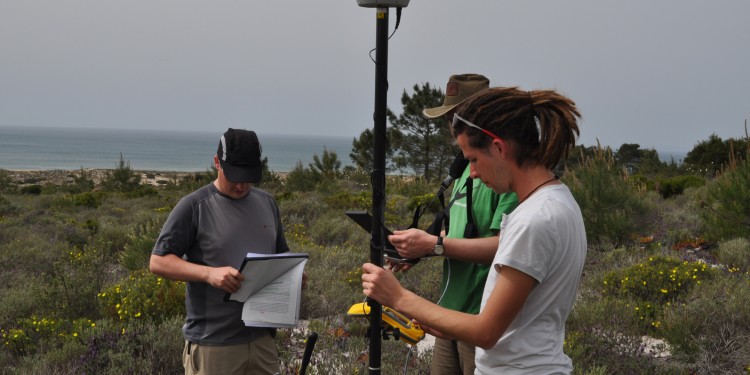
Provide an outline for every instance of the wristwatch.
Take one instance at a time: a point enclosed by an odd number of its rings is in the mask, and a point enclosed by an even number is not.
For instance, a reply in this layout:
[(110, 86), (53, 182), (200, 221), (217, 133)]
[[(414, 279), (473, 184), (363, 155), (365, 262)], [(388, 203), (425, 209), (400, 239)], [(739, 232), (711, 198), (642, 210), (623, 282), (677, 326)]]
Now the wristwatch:
[(434, 254), (439, 256), (444, 254), (443, 236), (438, 236), (438, 239), (436, 244), (433, 249), (433, 252)]

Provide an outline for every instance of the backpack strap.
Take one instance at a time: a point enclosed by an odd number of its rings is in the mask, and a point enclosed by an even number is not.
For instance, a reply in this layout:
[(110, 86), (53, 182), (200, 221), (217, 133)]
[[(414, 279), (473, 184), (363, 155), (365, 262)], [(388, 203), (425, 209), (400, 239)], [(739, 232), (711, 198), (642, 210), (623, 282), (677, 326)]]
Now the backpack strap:
[(476, 238), (478, 235), (476, 226), (474, 222), (472, 206), (473, 200), (472, 195), (474, 183), (474, 179), (470, 177), (467, 178), (465, 186), (466, 190), (466, 210), (467, 222), (464, 231), (464, 238)]

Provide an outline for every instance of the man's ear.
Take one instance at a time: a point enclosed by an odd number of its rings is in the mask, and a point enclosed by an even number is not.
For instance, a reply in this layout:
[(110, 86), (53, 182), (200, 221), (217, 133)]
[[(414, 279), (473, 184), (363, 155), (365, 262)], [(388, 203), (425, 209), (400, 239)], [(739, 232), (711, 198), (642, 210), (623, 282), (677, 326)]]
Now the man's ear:
[(218, 157), (217, 155), (214, 155), (214, 165), (217, 170), (220, 169), (221, 169)]

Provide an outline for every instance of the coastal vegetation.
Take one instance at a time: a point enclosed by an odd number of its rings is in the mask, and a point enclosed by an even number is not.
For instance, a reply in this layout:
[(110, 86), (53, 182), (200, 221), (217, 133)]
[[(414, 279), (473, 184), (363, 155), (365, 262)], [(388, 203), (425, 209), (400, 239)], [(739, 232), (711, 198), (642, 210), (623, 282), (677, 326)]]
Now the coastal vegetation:
[[(573, 360), (576, 374), (750, 374), (750, 167), (747, 141), (711, 139), (698, 144), (683, 162), (660, 162), (655, 152), (629, 143), (614, 151), (605, 147), (579, 147), (560, 171), (584, 213), (589, 249), (576, 305), (566, 325), (565, 351)], [(64, 179), (55, 183), (14, 178), (10, 171), (0, 171), (0, 331), (0, 366), (6, 374), (182, 374), (180, 326), (184, 317), (184, 284), (160, 278), (148, 272), (149, 253), (168, 214), (181, 197), (214, 179), (214, 171), (184, 174), (163, 173), (159, 183), (149, 184), (123, 160), (97, 178), (88, 170), (68, 171)], [(344, 215), (345, 211), (371, 209), (370, 175), (365, 168), (341, 168), (336, 153), (325, 151), (306, 167), (300, 163), (284, 177), (266, 168), (261, 188), (274, 195), (281, 208), (286, 236), (293, 251), (308, 253), (308, 288), (303, 292), (302, 323), (297, 329), (280, 329), (277, 336), (284, 374), (297, 374), (308, 332), (318, 332), (319, 338), (308, 374), (365, 374), (368, 362), (367, 319), (346, 317), (348, 307), (363, 300), (360, 283), (361, 265), (369, 259), (370, 236)], [(428, 176), (415, 174), (387, 176), (385, 218), (388, 228), (407, 228), (417, 207), (433, 202), (441, 176)], [(382, 373), (428, 374), (431, 352), (391, 339), (383, 341)], [(398, 276), (407, 287), (434, 301), (440, 296), (441, 262), (433, 258)], [(429, 226), (436, 205), (420, 220), (420, 227)]]

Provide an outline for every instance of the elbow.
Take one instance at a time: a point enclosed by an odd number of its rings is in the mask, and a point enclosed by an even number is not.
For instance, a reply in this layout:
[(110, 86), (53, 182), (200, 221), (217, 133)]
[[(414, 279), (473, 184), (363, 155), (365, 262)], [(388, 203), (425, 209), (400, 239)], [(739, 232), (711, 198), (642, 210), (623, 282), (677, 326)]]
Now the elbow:
[(503, 329), (495, 329), (495, 327), (488, 326), (484, 325), (479, 325), (487, 328), (483, 329), (476, 333), (474, 341), (474, 345), (483, 349), (486, 350), (493, 348), (501, 338), (505, 330)]
[(149, 268), (150, 272), (156, 275), (163, 276), (164, 276), (163, 272), (163, 268), (160, 261), (162, 257), (160, 256), (155, 255), (151, 255), (149, 263)]
[(493, 334), (492, 336), (486, 335), (481, 335), (481, 337), (478, 337), (477, 342), (475, 342), (475, 345), (485, 350), (488, 350), (494, 347), (497, 343), (499, 339), (499, 337), (495, 337)]

